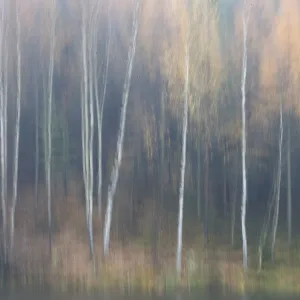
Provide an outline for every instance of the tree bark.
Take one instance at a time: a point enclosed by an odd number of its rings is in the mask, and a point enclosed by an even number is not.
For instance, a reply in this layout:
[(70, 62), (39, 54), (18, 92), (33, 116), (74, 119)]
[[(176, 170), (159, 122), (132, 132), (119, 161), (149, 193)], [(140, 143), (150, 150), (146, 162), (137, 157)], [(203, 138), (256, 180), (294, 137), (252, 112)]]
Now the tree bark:
[[(93, 263), (94, 271), (95, 271), (94, 235), (93, 232), (93, 212), (94, 170), (93, 166), (94, 154), (93, 148), (94, 144), (94, 104), (95, 98), (94, 92), (96, 83), (95, 75), (97, 74), (94, 70), (95, 66), (93, 49), (94, 49), (96, 43), (94, 34), (95, 28), (95, 20), (96, 20), (94, 8), (82, 1), (81, 3), (82, 15), (82, 24), (81, 28), (82, 40), (82, 68), (83, 73), (81, 85), (81, 106), (82, 154), (83, 174), (85, 195), (86, 215), (86, 224), (89, 238), (90, 256)], [(97, 12), (98, 7), (96, 9)]]
[(104, 256), (108, 256), (109, 252), (110, 231), (112, 214), (113, 205), (113, 201), (118, 181), (119, 174), (119, 170), (121, 165), (123, 148), (124, 133), (125, 131), (126, 115), (128, 99), (130, 87), (132, 71), (136, 48), (136, 42), (138, 30), (138, 22), (139, 14), (140, 0), (136, 0), (133, 21), (133, 29), (132, 39), (128, 55), (127, 67), (122, 98), (122, 106), (120, 122), (120, 126), (118, 136), (117, 146), (117, 150), (113, 168), (111, 175), (111, 183), (108, 190), (107, 208), (106, 209), (104, 231)]
[(204, 180), (205, 198), (205, 203), (204, 222), (204, 231), (205, 243), (207, 246), (208, 242), (209, 228), (208, 221), (208, 217), (209, 195), (209, 148), (208, 141), (206, 141), (205, 150), (205, 176)]
[(94, 180), (94, 170), (93, 163), (94, 153), (93, 149), (94, 141), (94, 83), (93, 78), (94, 74), (93, 70), (94, 66), (93, 57), (94, 40), (93, 36), (93, 32), (95, 24), (93, 14), (92, 16), (91, 25), (89, 29), (88, 36), (88, 72), (89, 92), (88, 90), (89, 98), (89, 105), (88, 109), (89, 111), (88, 145), (88, 174), (89, 178), (88, 187), (88, 206), (89, 204), (88, 213), (88, 228), (90, 244), (90, 256), (94, 264), (94, 246), (93, 223), (93, 202)]
[(65, 201), (67, 201), (69, 190), (68, 190), (69, 170), (69, 128), (68, 123), (67, 110), (65, 101), (64, 101), (63, 105), (63, 109), (62, 116), (63, 114), (62, 121), (62, 140), (63, 146), (62, 144), (63, 150), (63, 175), (62, 173), (63, 179), (63, 187), (64, 197)]
[(17, 58), (17, 88), (16, 111), (15, 134), (14, 154), (14, 158), (13, 181), (13, 191), (11, 212), (10, 243), (10, 252), (13, 256), (14, 240), (15, 218), (15, 213), (17, 201), (18, 183), (18, 178), (19, 156), (19, 145), (20, 127), (21, 105), (21, 55), (20, 42), (21, 44), (20, 37), (20, 26), (18, 2), (16, 0), (16, 8), (15, 6), (16, 14), (16, 36)]
[(287, 117), (287, 218), (288, 238), (288, 245), (291, 246), (292, 234), (292, 203), (291, 184), (291, 149), (290, 124), (290, 113)]
[[(106, 60), (105, 67), (103, 75), (103, 88), (101, 100), (101, 104), (98, 97), (98, 93), (97, 82), (95, 82), (96, 94), (96, 103), (97, 115), (98, 137), (98, 188), (97, 193), (98, 215), (101, 216), (102, 212), (102, 154), (102, 132), (103, 116), (104, 108), (106, 97), (107, 84), (108, 72), (110, 60), (110, 56), (111, 34), (111, 24), (110, 7), (111, 3), (109, 1), (108, 8), (108, 28), (106, 46)], [(95, 62), (98, 56), (95, 50)], [(95, 72), (94, 78), (97, 79), (97, 75)]]
[(40, 155), (39, 134), (39, 96), (38, 81), (36, 76), (35, 85), (35, 181), (34, 185), (35, 205), (35, 209), (34, 213), (35, 217), (35, 223), (37, 220), (38, 198), (39, 196), (39, 161)]
[(48, 82), (48, 88), (47, 111), (47, 142), (47, 146), (46, 169), (46, 178), (47, 200), (48, 221), (49, 239), (49, 251), (50, 259), (52, 256), (52, 195), (51, 188), (52, 184), (51, 180), (52, 156), (52, 113), (53, 91), (53, 76), (54, 66), (55, 34), (56, 21), (55, 10), (55, 3), (53, 3), (53, 10), (51, 13), (51, 28), (50, 35), (51, 33), (50, 42), (50, 55), (49, 59)]
[(243, 53), (242, 76), (241, 84), (242, 100), (242, 174), (243, 190), (242, 194), (241, 215), (242, 238), (243, 244), (243, 263), (245, 271), (248, 267), (248, 256), (247, 244), (246, 221), (246, 216), (247, 194), (247, 181), (246, 158), (246, 146), (247, 148), (246, 139), (246, 87), (247, 65), (247, 45), (248, 21), (248, 17), (246, 13), (247, 7), (247, 0), (244, 0), (243, 26), (243, 42), (244, 48)]
[(200, 220), (201, 214), (201, 140), (199, 136), (197, 139), (197, 180), (197, 215)]
[(2, 228), (3, 250), (3, 259), (5, 264), (7, 261), (7, 206), (6, 200), (7, 196), (7, 168), (6, 157), (7, 137), (6, 133), (7, 111), (7, 72), (7, 59), (6, 42), (5, 44), (6, 37), (5, 14), (5, 4), (3, 4), (1, 11), (0, 37), (0, 135), (1, 157), (1, 196), (2, 218)]
[(264, 249), (269, 229), (269, 225), (271, 218), (271, 214), (275, 204), (275, 200), (277, 191), (277, 186), (278, 168), (279, 167), (275, 166), (274, 171), (273, 182), (268, 203), (267, 213), (265, 217), (260, 237), (258, 253), (259, 257), (259, 267), (258, 265), (259, 272), (262, 268), (263, 260)]
[[(238, 181), (237, 166), (236, 166), (234, 170), (233, 182), (232, 193), (232, 199), (231, 224), (231, 245), (234, 246), (235, 240), (235, 232), (236, 214), (236, 206), (238, 190)], [(235, 164), (237, 165), (237, 163)]]
[(228, 212), (227, 205), (227, 160), (228, 162), (227, 155), (227, 149), (226, 142), (225, 142), (223, 162), (223, 201), (224, 217), (228, 216), (227, 215), (227, 210)]
[(282, 153), (283, 133), (283, 111), (282, 98), (280, 101), (280, 122), (279, 143), (279, 156), (277, 181), (277, 185), (276, 200), (273, 219), (273, 224), (272, 239), (271, 250), (272, 260), (274, 260), (274, 254), (276, 238), (278, 222), (279, 212), (280, 195), (281, 187), (281, 179), (282, 159)]
[(181, 169), (180, 179), (179, 202), (178, 225), (177, 257), (176, 263), (177, 273), (179, 277), (181, 275), (182, 263), (182, 237), (183, 217), (184, 195), (185, 179), (186, 157), (187, 132), (188, 122), (188, 107), (189, 85), (189, 67), (190, 62), (189, 43), (189, 32), (188, 32), (186, 44), (185, 63), (185, 86), (184, 93), (185, 97), (184, 102), (183, 123), (182, 140), (182, 146)]

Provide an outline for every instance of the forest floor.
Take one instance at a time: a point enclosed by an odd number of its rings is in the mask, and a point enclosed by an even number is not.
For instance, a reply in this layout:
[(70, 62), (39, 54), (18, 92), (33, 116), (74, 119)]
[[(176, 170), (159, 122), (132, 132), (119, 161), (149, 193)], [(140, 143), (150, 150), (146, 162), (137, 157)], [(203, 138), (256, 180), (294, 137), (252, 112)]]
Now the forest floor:
[(222, 289), (236, 292), (251, 291), (262, 291), (276, 293), (300, 293), (300, 251), (295, 243), (290, 251), (278, 238), (276, 246), (276, 261), (267, 263), (261, 272), (257, 272), (257, 247), (249, 247), (249, 256), (250, 266), (246, 274), (243, 269), (241, 248), (231, 246), (215, 234), (211, 236), (208, 246), (204, 244), (203, 237), (199, 226), (186, 224), (184, 229), (183, 266), (182, 278), (178, 281), (176, 274), (175, 264), (176, 248), (176, 217), (165, 218), (164, 232), (160, 232), (157, 250), (157, 264), (153, 265), (153, 248), (151, 242), (151, 231), (137, 237), (126, 237), (126, 233), (122, 235), (116, 228), (113, 230), (109, 256), (103, 260), (102, 225), (99, 218), (95, 217), (94, 223), (95, 247), (95, 271), (90, 258), (84, 211), (84, 206), (69, 200), (65, 204), (54, 209), (55, 221), (51, 260), (47, 232), (47, 221), (41, 209), (38, 215), (34, 211), (34, 206), (26, 205), (26, 209), (19, 209), (17, 215), (15, 246), (12, 258), (14, 273), (11, 277), (10, 284), (35, 285), (46, 285), (59, 290), (69, 289), (92, 290), (113, 288), (123, 290), (139, 290), (160, 292), (178, 287), (187, 288), (196, 288), (217, 284)]

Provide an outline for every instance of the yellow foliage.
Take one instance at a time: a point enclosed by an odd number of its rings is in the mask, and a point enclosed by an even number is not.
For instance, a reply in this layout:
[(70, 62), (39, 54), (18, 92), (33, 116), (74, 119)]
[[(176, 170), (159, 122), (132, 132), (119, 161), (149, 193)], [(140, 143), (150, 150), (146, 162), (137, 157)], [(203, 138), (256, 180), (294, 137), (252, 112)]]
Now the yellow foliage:
[(171, 23), (168, 23), (168, 38), (164, 45), (163, 73), (168, 81), (170, 97), (174, 103), (172, 107), (176, 114), (179, 108), (181, 112), (181, 103), (183, 100), (183, 89), (185, 78), (185, 51), (186, 43), (189, 43), (190, 66), (189, 81), (189, 89), (190, 93), (189, 100), (189, 109), (192, 120), (199, 127), (203, 114), (214, 114), (217, 106), (215, 101), (222, 79), (222, 64), (220, 47), (218, 9), (210, 0), (205, 0), (200, 3), (194, 2), (191, 7), (187, 7), (183, 1), (174, 0), (170, 0), (171, 19)]
[(265, 106), (270, 110), (278, 110), (280, 96), (284, 98), (284, 102), (285, 108), (292, 109), (298, 109), (298, 102), (294, 95), (298, 93), (300, 64), (300, 38), (299, 34), (300, 26), (300, 3), (296, 0), (290, 0), (288, 1), (281, 1), (278, 15), (274, 19), (272, 32), (265, 42), (265, 46), (263, 50), (261, 66), (261, 85), (265, 95), (269, 96), (267, 100), (269, 105)]

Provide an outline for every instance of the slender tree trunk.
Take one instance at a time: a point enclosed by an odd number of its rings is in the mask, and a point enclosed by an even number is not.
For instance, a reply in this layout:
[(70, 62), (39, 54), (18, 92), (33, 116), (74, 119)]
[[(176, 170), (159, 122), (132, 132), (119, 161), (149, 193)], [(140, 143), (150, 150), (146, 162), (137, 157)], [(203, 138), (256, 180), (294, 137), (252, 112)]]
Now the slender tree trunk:
[(291, 246), (292, 230), (292, 204), (291, 185), (291, 150), (290, 143), (291, 145), (290, 128), (290, 113), (287, 118), (287, 167), (287, 218), (288, 238), (288, 245)]
[(82, 26), (81, 30), (82, 36), (82, 57), (83, 73), (81, 85), (81, 123), (82, 145), (82, 161), (83, 173), (84, 189), (86, 209), (86, 223), (88, 228), (89, 205), (88, 204), (88, 158), (88, 136), (87, 132), (88, 128), (88, 107), (87, 109), (88, 101), (88, 83), (87, 60), (87, 17), (86, 6), (82, 3)]
[[(159, 218), (159, 205), (160, 199), (158, 195), (157, 191), (155, 188), (151, 191), (153, 192), (152, 198), (154, 199), (154, 202), (152, 228), (152, 259), (153, 269), (157, 268), (158, 264), (158, 238)], [(154, 168), (154, 170), (156, 178), (159, 178), (159, 168)]]
[[(81, 3), (82, 15), (82, 25), (81, 29), (82, 37), (82, 61), (83, 73), (81, 85), (81, 113), (82, 147), (82, 155), (83, 173), (86, 209), (86, 223), (89, 237), (90, 257), (93, 263), (94, 271), (96, 271), (95, 268), (94, 236), (93, 231), (93, 203), (94, 181), (94, 166), (93, 168), (94, 159), (94, 101), (97, 100), (98, 94), (97, 70), (95, 70), (96, 66), (95, 56), (96, 42), (95, 33), (96, 21), (98, 14), (95, 12), (94, 8), (82, 1)], [(98, 6), (96, 3), (96, 12), (98, 11)]]
[[(98, 134), (98, 188), (97, 193), (98, 215), (101, 216), (102, 212), (102, 155), (102, 134), (103, 114), (106, 97), (107, 83), (108, 74), (110, 59), (111, 32), (111, 24), (110, 7), (111, 3), (109, 1), (108, 8), (108, 28), (106, 46), (106, 60), (104, 72), (103, 77), (103, 88), (101, 100), (101, 104), (98, 95), (98, 90), (97, 85), (99, 84), (95, 82), (96, 94), (96, 101)], [(94, 77), (95, 79), (99, 76), (95, 73)], [(96, 52), (95, 50), (95, 54), (97, 54)], [(97, 59), (97, 57), (94, 58)]]
[[(159, 212), (161, 215), (164, 208), (165, 198), (165, 134), (166, 120), (165, 122), (166, 116), (165, 117), (166, 111), (165, 112), (166, 103), (166, 95), (165, 82), (163, 81), (162, 85), (161, 106), (161, 118), (160, 137), (161, 143), (160, 164), (160, 199)], [(160, 216), (158, 224), (158, 230), (160, 226), (161, 216)], [(158, 232), (157, 234), (157, 239), (158, 237)]]
[(132, 172), (131, 184), (130, 193), (130, 227), (132, 233), (133, 231), (133, 226), (134, 206), (134, 187), (135, 183), (136, 169), (136, 158), (134, 158), (134, 160)]
[(81, 86), (82, 97), (81, 98), (81, 114), (82, 121), (81, 125), (82, 135), (82, 153), (84, 188), (85, 193), (86, 215), (86, 222), (89, 238), (90, 256), (93, 262), (93, 266), (95, 271), (94, 248), (93, 225), (92, 217), (93, 215), (93, 144), (94, 122), (94, 112), (93, 77), (94, 75), (92, 63), (93, 37), (93, 19), (88, 22), (89, 18), (92, 17), (88, 14), (91, 8), (86, 6), (87, 3), (81, 2), (82, 14), (82, 53), (83, 79)]
[[(93, 36), (92, 34), (93, 28), (90, 28), (89, 45), (88, 53), (89, 83), (89, 130), (88, 161), (89, 165), (88, 167), (89, 171), (88, 198), (89, 211), (88, 222), (88, 227), (90, 243), (90, 255), (93, 262), (94, 262), (94, 248), (93, 225), (93, 200), (94, 180), (93, 176), (94, 172), (93, 164), (93, 160), (94, 154), (93, 156), (94, 134), (94, 105), (93, 74), (94, 76), (93, 67), (93, 57), (92, 52), (94, 45), (93, 40)], [(92, 22), (92, 26), (94, 25)]]
[(247, 244), (246, 221), (246, 216), (247, 194), (247, 181), (246, 158), (246, 146), (247, 148), (246, 141), (246, 87), (247, 65), (247, 47), (248, 17), (246, 12), (247, 8), (247, 0), (244, 0), (243, 28), (243, 35), (244, 41), (243, 39), (244, 49), (243, 57), (242, 74), (241, 86), (242, 98), (242, 174), (243, 190), (242, 194), (241, 215), (242, 238), (243, 244), (243, 263), (245, 271), (248, 267), (248, 255)]
[[(5, 174), (4, 179), (4, 193), (6, 200), (6, 214), (8, 213), (7, 209), (8, 185), (8, 164), (7, 160), (8, 138), (7, 128), (8, 122), (8, 88), (9, 84), (8, 73), (8, 60), (9, 56), (8, 43), (5, 43), (4, 48), (4, 101), (4, 170)], [(6, 28), (5, 35), (5, 39), (8, 39), (8, 28)], [(8, 238), (8, 233), (6, 232), (6, 240), (7, 248), (9, 243)], [(8, 7), (8, 15), (9, 13), (9, 5)], [(7, 251), (7, 257), (6, 257), (8, 260), (8, 253)], [(6, 223), (6, 227), (8, 226)], [(7, 231), (7, 227), (5, 230)]]
[(0, 79), (1, 83), (0, 84), (1, 108), (0, 129), (1, 151), (1, 194), (3, 226), (3, 259), (5, 264), (7, 263), (8, 255), (8, 247), (7, 224), (7, 112), (8, 90), (8, 44), (6, 41), (8, 37), (8, 25), (6, 25), (8, 21), (6, 17), (9, 13), (9, 4), (7, 7), (3, 2), (2, 11), (2, 22), (0, 30), (1, 34), (0, 39), (0, 63), (1, 61), (0, 69), (1, 75)]
[(53, 9), (51, 17), (51, 32), (50, 51), (48, 79), (48, 88), (47, 123), (47, 146), (46, 169), (46, 178), (47, 200), (48, 221), (49, 239), (49, 254), (51, 259), (52, 253), (52, 201), (51, 188), (52, 184), (51, 179), (52, 157), (52, 113), (53, 91), (53, 76), (54, 66), (55, 34), (56, 20), (55, 11), (55, 3), (53, 3)]
[(41, 118), (43, 121), (43, 125), (42, 130), (43, 128), (43, 142), (44, 160), (44, 175), (45, 179), (47, 177), (46, 173), (47, 167), (47, 163), (46, 165), (48, 147), (47, 144), (47, 113), (48, 109), (47, 96), (48, 91), (47, 82), (47, 76), (43, 74), (42, 90), (43, 92), (43, 117)]
[(104, 256), (108, 256), (109, 252), (110, 231), (112, 214), (113, 202), (114, 197), (117, 185), (122, 158), (123, 144), (125, 128), (127, 106), (131, 80), (132, 71), (136, 48), (136, 42), (138, 30), (138, 22), (139, 14), (140, 0), (136, 0), (133, 21), (133, 29), (132, 39), (128, 55), (127, 68), (127, 72), (125, 78), (123, 93), (122, 98), (122, 107), (120, 121), (120, 126), (118, 136), (117, 146), (117, 150), (113, 168), (111, 175), (111, 183), (108, 190), (108, 196), (106, 212), (105, 216), (104, 235)]
[(237, 167), (235, 167), (233, 180), (232, 203), (232, 210), (231, 215), (232, 213), (231, 220), (231, 245), (234, 246), (235, 240), (235, 232), (236, 214), (236, 206), (238, 190), (238, 180)]
[(177, 256), (176, 265), (178, 277), (181, 275), (182, 263), (182, 231), (183, 223), (184, 189), (185, 178), (186, 156), (186, 147), (188, 120), (188, 107), (189, 85), (189, 66), (190, 62), (189, 51), (189, 35), (188, 33), (186, 44), (186, 49), (185, 66), (186, 70), (185, 79), (185, 88), (184, 93), (185, 97), (184, 102), (183, 125), (182, 138), (182, 146), (181, 169), (180, 179), (179, 202), (178, 226)]
[(34, 187), (35, 199), (35, 213), (34, 211), (35, 217), (35, 221), (36, 221), (38, 205), (39, 189), (39, 159), (40, 155), (39, 140), (39, 102), (38, 81), (36, 77), (35, 88), (35, 137), (35, 183)]
[(226, 141), (225, 143), (225, 147), (223, 161), (223, 201), (224, 217), (228, 216), (227, 215), (227, 169), (226, 171), (227, 165), (227, 152)]
[(164, 172), (165, 168), (165, 89), (164, 82), (162, 87), (161, 104), (161, 121), (160, 134), (161, 146), (161, 150), (160, 157), (161, 155), (160, 162), (161, 164), (160, 169), (161, 167), (160, 174), (160, 207), (163, 208), (164, 196), (164, 188), (165, 176)]
[(0, 135), (1, 157), (1, 196), (2, 218), (2, 228), (3, 250), (3, 259), (5, 264), (7, 261), (7, 217), (6, 192), (7, 188), (6, 183), (6, 177), (7, 173), (6, 166), (6, 147), (7, 137), (5, 131), (5, 123), (7, 120), (7, 112), (6, 108), (7, 94), (6, 96), (7, 88), (7, 82), (6, 78), (7, 74), (5, 74), (7, 71), (7, 64), (5, 38), (5, 4), (3, 4), (1, 11), (0, 37)]
[(274, 171), (274, 177), (272, 182), (273, 182), (268, 203), (267, 213), (265, 217), (260, 237), (258, 253), (259, 257), (259, 267), (258, 265), (259, 272), (262, 269), (264, 249), (268, 234), (269, 229), (269, 225), (271, 218), (271, 214), (275, 204), (275, 200), (278, 187), (277, 186), (278, 168), (279, 167), (275, 166)]
[(19, 143), (20, 127), (21, 105), (21, 60), (20, 37), (20, 30), (19, 9), (16, 1), (16, 31), (17, 61), (17, 88), (16, 111), (15, 135), (15, 143), (14, 147), (15, 151), (14, 156), (13, 184), (13, 192), (11, 212), (10, 243), (10, 252), (13, 257), (14, 238), (15, 218), (16, 203), (17, 205), (18, 177), (19, 155)]
[(278, 170), (277, 185), (276, 200), (273, 219), (273, 224), (272, 239), (271, 250), (272, 260), (274, 260), (274, 254), (276, 238), (278, 222), (279, 212), (280, 195), (281, 187), (281, 179), (282, 159), (282, 153), (283, 133), (283, 111), (282, 98), (280, 101), (280, 122), (279, 143), (279, 155)]
[(204, 180), (205, 196), (205, 203), (204, 222), (204, 229), (205, 243), (208, 244), (208, 230), (209, 232), (208, 225), (208, 212), (209, 198), (208, 200), (209, 194), (209, 148), (208, 141), (206, 141), (205, 150), (205, 176)]
[(197, 142), (197, 215), (200, 220), (201, 214), (201, 140), (199, 136), (198, 135)]
[(173, 155), (169, 154), (168, 165), (168, 183), (171, 188), (172, 185), (172, 181), (173, 183), (172, 176), (172, 171), (171, 164), (172, 156)]
[(62, 144), (63, 150), (63, 185), (64, 195), (65, 201), (67, 201), (68, 195), (68, 188), (69, 168), (69, 131), (67, 114), (66, 103), (63, 103), (63, 110), (62, 115), (63, 113), (62, 120), (62, 140), (63, 146)]
[(153, 221), (153, 253), (152, 258), (154, 267), (158, 266), (158, 245), (159, 233), (161, 214), (163, 206), (164, 196), (164, 170), (165, 140), (164, 142), (165, 134), (165, 87), (163, 82), (162, 86), (160, 106), (160, 126), (157, 126), (157, 135), (159, 138), (159, 167), (155, 168), (156, 176), (158, 180), (159, 190), (159, 196), (153, 195), (155, 200), (154, 216)]

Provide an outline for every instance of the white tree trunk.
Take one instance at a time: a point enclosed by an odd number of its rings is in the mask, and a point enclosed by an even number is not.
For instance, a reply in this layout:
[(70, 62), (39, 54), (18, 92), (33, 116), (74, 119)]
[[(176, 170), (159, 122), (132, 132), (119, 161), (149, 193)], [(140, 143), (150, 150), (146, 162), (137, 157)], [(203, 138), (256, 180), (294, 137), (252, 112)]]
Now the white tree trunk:
[(264, 249), (266, 242), (269, 229), (269, 225), (271, 218), (271, 214), (275, 204), (275, 199), (276, 197), (277, 187), (278, 167), (275, 167), (274, 174), (272, 189), (271, 190), (270, 199), (268, 203), (267, 213), (264, 219), (264, 221), (260, 237), (258, 253), (259, 257), (259, 265), (258, 267), (259, 271), (261, 270), (263, 261), (263, 257)]
[[(111, 31), (110, 3), (109, 2), (108, 9), (108, 28), (106, 46), (106, 60), (105, 67), (103, 75), (103, 87), (101, 100), (99, 99), (98, 94), (98, 87), (97, 72), (95, 73), (94, 78), (97, 83), (95, 82), (96, 96), (97, 123), (98, 127), (98, 188), (97, 193), (98, 215), (101, 216), (102, 212), (102, 134), (103, 114), (106, 97), (107, 83), (108, 73), (110, 58)], [(96, 55), (96, 50), (95, 53)]]
[(138, 29), (138, 22), (139, 14), (140, 0), (136, 0), (134, 13), (133, 20), (133, 31), (131, 45), (128, 53), (127, 70), (125, 78), (123, 93), (122, 98), (122, 107), (120, 121), (120, 126), (118, 136), (117, 146), (117, 150), (113, 168), (111, 175), (111, 183), (108, 190), (108, 196), (106, 212), (105, 216), (104, 235), (104, 256), (107, 256), (109, 252), (110, 230), (111, 224), (113, 201), (117, 185), (119, 174), (119, 169), (121, 165), (123, 144), (124, 135), (126, 118), (126, 113), (131, 80), (132, 71), (136, 48), (136, 44)]
[(19, 155), (19, 141), (20, 127), (21, 105), (21, 60), (20, 37), (20, 30), (19, 9), (16, 1), (16, 36), (17, 58), (17, 88), (16, 111), (15, 135), (15, 139), (14, 150), (15, 150), (14, 157), (13, 182), (13, 192), (11, 212), (10, 237), (10, 251), (11, 255), (13, 254), (14, 240), (15, 217), (16, 203), (17, 205), (18, 177)]
[(232, 197), (231, 216), (231, 245), (234, 246), (235, 240), (235, 232), (236, 214), (236, 206), (238, 190), (238, 164), (239, 163), (235, 162), (233, 179), (232, 190)]
[(86, 222), (88, 227), (89, 206), (88, 203), (88, 143), (88, 136), (87, 132), (88, 128), (88, 112), (87, 114), (88, 108), (87, 109), (88, 101), (88, 82), (87, 59), (87, 19), (87, 15), (84, 3), (82, 3), (82, 46), (82, 53), (83, 76), (81, 86), (81, 122), (82, 144), (82, 163), (83, 171), (84, 189), (86, 208)]
[(183, 123), (182, 140), (182, 146), (181, 169), (180, 185), (179, 196), (179, 206), (178, 223), (177, 246), (177, 256), (176, 263), (177, 273), (179, 277), (181, 273), (182, 263), (182, 236), (183, 216), (184, 194), (185, 173), (186, 159), (186, 143), (187, 137), (188, 115), (188, 107), (189, 85), (189, 62), (190, 64), (189, 57), (189, 35), (186, 42), (185, 64), (186, 70), (185, 77), (185, 81), (184, 96), (185, 94), (184, 103)]
[(35, 97), (35, 183), (34, 187), (35, 193), (35, 218), (36, 218), (38, 202), (39, 184), (39, 159), (40, 155), (39, 136), (39, 99), (38, 84), (36, 79), (35, 85), (36, 83), (35, 90), (36, 88)]
[(86, 63), (87, 65), (86, 58), (86, 33), (84, 15), (84, 10), (83, 13), (82, 36), (82, 54), (83, 74), (83, 78), (81, 84), (81, 125), (82, 147), (82, 165), (83, 171), (84, 191), (84, 195), (86, 206), (86, 223), (88, 219), (87, 192), (86, 194), (87, 180), (87, 171), (86, 166), (87, 168), (86, 158), (87, 150), (86, 139), (87, 141), (86, 134), (86, 122), (87, 118), (86, 114), (87, 90), (87, 68)]
[(288, 242), (289, 246), (291, 245), (292, 233), (292, 203), (291, 184), (291, 150), (290, 146), (291, 142), (290, 133), (290, 115), (289, 113), (287, 122), (288, 126), (287, 131), (288, 129), (287, 135), (288, 133), (287, 140), (287, 217), (288, 237)]
[(225, 143), (225, 151), (223, 159), (223, 201), (224, 217), (226, 217), (227, 213), (227, 169), (226, 171), (227, 165), (227, 156), (226, 141)]
[(281, 188), (281, 184), (282, 154), (283, 134), (283, 109), (282, 100), (280, 100), (280, 122), (279, 143), (279, 152), (278, 171), (277, 184), (276, 199), (274, 212), (273, 223), (272, 240), (271, 249), (272, 259), (274, 259), (274, 253), (276, 238), (278, 222), (279, 212), (280, 194)]
[[(89, 172), (88, 195), (89, 212), (88, 221), (88, 227), (90, 243), (90, 254), (93, 261), (94, 261), (94, 249), (93, 226), (93, 201), (94, 179), (94, 175), (93, 160), (94, 154), (93, 156), (94, 133), (94, 108), (93, 77), (94, 74), (93, 69), (93, 45), (94, 47), (93, 39), (93, 35), (92, 33), (94, 28), (89, 28), (89, 41), (88, 43), (89, 47), (88, 56), (89, 78), (89, 130), (88, 128), (89, 134), (88, 157), (89, 164), (88, 168)], [(92, 22), (92, 26), (94, 25)]]
[(69, 168), (69, 129), (67, 117), (67, 113), (65, 103), (64, 105), (63, 111), (62, 126), (62, 136), (63, 142), (62, 140), (63, 146), (63, 182), (64, 196), (66, 202), (68, 198), (68, 192), (69, 192), (68, 188)]
[(7, 75), (7, 66), (6, 57), (7, 55), (5, 49), (6, 49), (5, 42), (5, 4), (3, 3), (1, 11), (0, 37), (0, 131), (1, 163), (1, 195), (2, 217), (2, 228), (3, 250), (4, 261), (6, 264), (7, 258), (7, 216), (6, 193), (7, 189), (6, 182), (7, 182), (6, 157), (7, 137), (5, 131), (5, 124), (7, 120), (7, 112), (6, 108), (7, 94), (6, 96), (7, 88), (7, 82), (5, 79)]
[(197, 185), (197, 215), (200, 220), (201, 212), (201, 140), (199, 136), (198, 135), (197, 142), (197, 179), (196, 177)]
[(243, 38), (244, 38), (243, 42), (244, 48), (243, 53), (242, 76), (241, 86), (242, 98), (242, 177), (243, 187), (241, 209), (241, 224), (242, 230), (243, 252), (243, 263), (245, 271), (248, 267), (248, 257), (247, 244), (246, 221), (246, 215), (247, 193), (247, 181), (246, 158), (246, 110), (246, 86), (247, 64), (247, 46), (248, 16), (246, 16), (247, 4), (247, 0), (244, 0), (243, 28)]
[(55, 1), (53, 4), (53, 10), (51, 13), (51, 28), (50, 35), (51, 33), (50, 48), (49, 64), (48, 77), (48, 88), (47, 111), (47, 139), (46, 137), (47, 143), (46, 170), (46, 178), (47, 200), (48, 221), (49, 239), (49, 252), (51, 258), (52, 250), (52, 206), (51, 183), (51, 178), (52, 156), (52, 113), (53, 91), (53, 79), (55, 47), (55, 26), (56, 28)]
[[(91, 7), (86, 5), (82, 0), (81, 4), (82, 12), (82, 25), (81, 29), (82, 37), (82, 60), (83, 74), (81, 86), (81, 115), (82, 145), (82, 156), (83, 170), (84, 188), (86, 208), (86, 221), (89, 238), (90, 254), (94, 264), (94, 248), (93, 225), (93, 174), (94, 172), (93, 167), (94, 121), (94, 78), (95, 73), (93, 67), (93, 45), (94, 47), (93, 35), (95, 28), (93, 28), (94, 22), (93, 16), (90, 17)], [(89, 23), (89, 18), (92, 18)]]
[(164, 188), (165, 176), (164, 172), (165, 168), (164, 169), (165, 163), (165, 88), (164, 83), (163, 83), (161, 99), (161, 125), (160, 129), (161, 149), (161, 173), (160, 192), (160, 201), (161, 207), (163, 207), (164, 195)]

